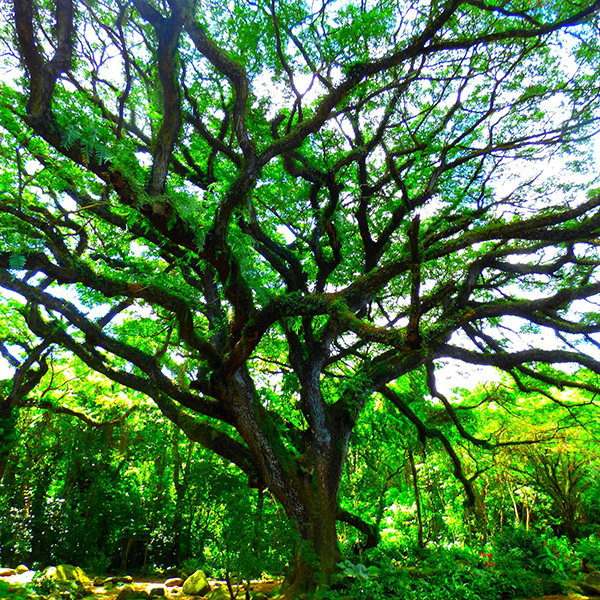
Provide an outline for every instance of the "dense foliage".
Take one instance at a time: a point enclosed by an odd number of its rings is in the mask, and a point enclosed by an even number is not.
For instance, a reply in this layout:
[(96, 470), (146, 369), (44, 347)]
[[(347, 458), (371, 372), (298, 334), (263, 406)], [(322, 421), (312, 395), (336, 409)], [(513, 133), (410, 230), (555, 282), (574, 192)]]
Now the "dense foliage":
[[(487, 475), (498, 478), (503, 500), (526, 523), (533, 504), (526, 488), (542, 488), (567, 536), (575, 539), (591, 485), (582, 472), (588, 428), (581, 424), (582, 440), (563, 439), (563, 418), (581, 420), (580, 407), (594, 411), (597, 385), (600, 204), (589, 142), (597, 130), (600, 104), (599, 2), (509, 0), (262, 2), (14, 0), (2, 23), (3, 79), (0, 103), (0, 277), (3, 323), (0, 351), (12, 369), (2, 388), (0, 470), (24, 494), (33, 473), (8, 470), (17, 452), (16, 413), (31, 401), (50, 412), (73, 411), (92, 428), (85, 460), (61, 430), (40, 440), (57, 463), (40, 460), (31, 502), (81, 502), (80, 511), (24, 511), (20, 518), (66, 518), (72, 531), (90, 526), (95, 500), (112, 488), (125, 505), (113, 514), (118, 532), (128, 518), (127, 494), (138, 494), (145, 513), (132, 527), (142, 536), (155, 535), (159, 503), (172, 479), (175, 491), (173, 514), (163, 521), (165, 554), (178, 552), (194, 526), (186, 490), (208, 464), (212, 486), (244, 475), (252, 491), (238, 494), (244, 510), (283, 512), (292, 524), (293, 567), (288, 597), (327, 581), (341, 559), (337, 521), (361, 530), (369, 547), (376, 542), (396, 475), (408, 465), (415, 495), (418, 543), (426, 545), (429, 517), (434, 538), (443, 527), (441, 513), (417, 491), (460, 485), (476, 531), (486, 531)], [(119, 394), (144, 409), (136, 435), (168, 440), (170, 466), (152, 476), (156, 500), (143, 499), (144, 470), (126, 477), (125, 445), (115, 433), (130, 420)], [(441, 366), (482, 365), (504, 370), (523, 394), (516, 396), (501, 386), (465, 406), (438, 386)], [(544, 420), (555, 413), (557, 422), (525, 431), (518, 419)], [(146, 399), (150, 399), (177, 430), (161, 428)], [(223, 464), (180, 439), (180, 432), (227, 462)], [(65, 406), (64, 399), (81, 389), (81, 408)], [(429, 462), (430, 447), (444, 450), (446, 461)], [(225, 520), (220, 534), (225, 554), (231, 548)], [(371, 498), (356, 495), (361, 476)], [(534, 444), (552, 439), (560, 453)]]
[[(422, 446), (407, 424), (374, 402), (368, 404), (349, 451), (349, 459), (342, 483), (342, 506), (378, 525), (381, 537), (377, 548), (365, 549), (365, 535), (343, 523), (337, 529), (346, 556), (326, 598), (423, 598), (508, 599), (562, 591), (567, 581), (580, 579), (582, 567), (597, 565), (600, 554), (600, 455), (598, 451), (599, 423), (593, 405), (567, 410), (538, 395), (521, 395), (505, 383), (481, 386), (454, 398), (458, 407), (484, 403), (479, 421), (470, 423), (483, 433), (501, 430), (514, 406), (521, 406), (521, 427), (531, 438), (546, 439), (533, 446), (510, 446), (480, 453), (455, 440), (462, 464), (481, 473), (475, 481), (483, 502), (478, 519), (462, 502), (459, 482), (446, 476), (450, 467), (443, 445)], [(82, 385), (80, 379), (71, 379), (71, 367), (55, 374), (55, 392), (61, 395), (60, 407), (33, 395), (20, 412), (15, 443), (0, 490), (0, 565), (24, 564), (40, 570), (49, 564), (76, 563), (89, 573), (122, 572), (150, 575), (187, 572), (200, 568), (215, 578), (255, 579), (265, 573), (277, 577), (283, 575), (297, 537), (272, 495), (249, 490), (239, 471), (187, 439), (141, 396), (134, 407), (131, 398), (111, 390), (111, 383), (98, 377)], [(429, 403), (432, 420), (443, 416), (439, 408)], [(452, 424), (437, 422), (450, 437)], [(47, 388), (44, 396), (47, 400), (54, 392)]]

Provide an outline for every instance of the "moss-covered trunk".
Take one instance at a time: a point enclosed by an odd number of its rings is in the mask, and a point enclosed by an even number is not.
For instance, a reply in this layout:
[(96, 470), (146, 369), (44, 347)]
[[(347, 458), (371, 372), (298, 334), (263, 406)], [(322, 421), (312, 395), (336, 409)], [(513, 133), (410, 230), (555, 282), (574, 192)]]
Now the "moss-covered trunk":
[(313, 445), (308, 452), (297, 460), (296, 472), (289, 477), (289, 481), (293, 482), (286, 491), (282, 501), (290, 518), (294, 521), (299, 537), (287, 582), (286, 598), (293, 598), (304, 593), (310, 593), (327, 584), (341, 558), (337, 534), (338, 492), (350, 433), (340, 426), (334, 429), (327, 445)]

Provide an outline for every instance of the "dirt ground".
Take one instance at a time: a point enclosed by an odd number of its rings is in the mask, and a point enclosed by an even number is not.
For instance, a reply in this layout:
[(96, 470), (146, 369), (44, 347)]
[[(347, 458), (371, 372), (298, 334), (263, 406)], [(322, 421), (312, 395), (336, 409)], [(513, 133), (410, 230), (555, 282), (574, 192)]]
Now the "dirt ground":
[[(149, 593), (156, 588), (162, 588), (165, 594), (165, 598), (172, 600), (198, 600), (199, 596), (188, 596), (182, 593), (182, 587), (167, 587), (163, 580), (144, 579), (140, 580), (135, 580), (131, 585), (135, 591), (145, 591)], [(251, 583), (251, 592), (261, 592), (267, 594), (281, 584), (277, 581), (259, 581)], [(105, 600), (116, 600), (119, 591), (119, 587), (111, 590), (107, 590), (101, 587), (94, 588), (94, 594), (97, 598)], [(233, 590), (235, 594), (237, 590), (237, 598), (241, 600), (245, 598), (245, 587), (233, 585)], [(226, 582), (208, 579), (212, 589), (213, 590), (226, 586)], [(160, 595), (155, 599), (160, 600)]]
[[(167, 586), (164, 579), (147, 578), (143, 579), (136, 579), (129, 584), (136, 592), (143, 591), (149, 593), (154, 589), (159, 588), (164, 591), (156, 596), (156, 600), (163, 598), (170, 600), (199, 600), (199, 596), (189, 596), (184, 594), (181, 586)], [(91, 586), (91, 593), (99, 600), (116, 600), (123, 584), (112, 586)], [(1, 580), (16, 587), (20, 587), (30, 582), (33, 575), (32, 570), (22, 574), (0, 577)], [(280, 585), (281, 581), (256, 581), (251, 583), (251, 592), (261, 592), (267, 594)], [(237, 598), (241, 600), (245, 598), (245, 587), (233, 585), (234, 595), (237, 591)], [(212, 591), (226, 586), (226, 582), (209, 579)]]
[[(181, 586), (167, 586), (164, 579), (147, 578), (143, 579), (135, 579), (130, 585), (136, 591), (144, 591), (150, 594), (156, 587), (163, 590), (156, 596), (152, 596), (158, 600), (164, 598), (168, 600), (199, 600), (199, 596), (189, 596), (184, 594)], [(91, 591), (97, 600), (115, 600), (123, 586), (106, 587), (94, 585)], [(267, 595), (280, 585), (281, 581), (256, 581), (251, 583), (251, 589), (252, 593), (261, 592)], [(550, 595), (533, 598), (527, 600), (591, 600), (586, 596), (571, 593), (567, 596), (561, 595)], [(29, 572), (19, 575), (15, 575), (8, 577), (0, 577), (4, 581), (13, 585), (20, 586), (29, 582), (33, 573)], [(238, 586), (234, 585), (233, 590), (237, 595), (238, 600), (243, 600), (245, 596), (245, 589), (243, 585)], [(212, 590), (226, 587), (226, 582), (222, 581), (209, 579)]]

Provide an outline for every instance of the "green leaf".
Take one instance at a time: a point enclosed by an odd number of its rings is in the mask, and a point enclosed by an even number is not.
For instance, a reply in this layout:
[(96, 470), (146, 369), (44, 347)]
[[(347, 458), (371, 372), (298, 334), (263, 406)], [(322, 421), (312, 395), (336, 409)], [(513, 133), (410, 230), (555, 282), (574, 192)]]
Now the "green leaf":
[(26, 262), (26, 256), (21, 254), (10, 254), (9, 261), (10, 269), (17, 270), (23, 270), (25, 266)]

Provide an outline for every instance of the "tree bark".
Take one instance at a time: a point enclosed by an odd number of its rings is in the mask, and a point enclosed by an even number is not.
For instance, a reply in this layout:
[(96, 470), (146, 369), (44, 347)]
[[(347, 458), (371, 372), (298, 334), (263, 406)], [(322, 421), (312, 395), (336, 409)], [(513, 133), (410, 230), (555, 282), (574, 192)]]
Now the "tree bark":
[(291, 511), (291, 516), (295, 521), (299, 537), (290, 571), (286, 583), (285, 599), (293, 599), (299, 594), (312, 592), (327, 584), (337, 565), (341, 560), (341, 553), (339, 548), (336, 525), (337, 517), (337, 489), (333, 490), (326, 485), (318, 472), (314, 471), (311, 475), (307, 473), (300, 487), (301, 504)]

